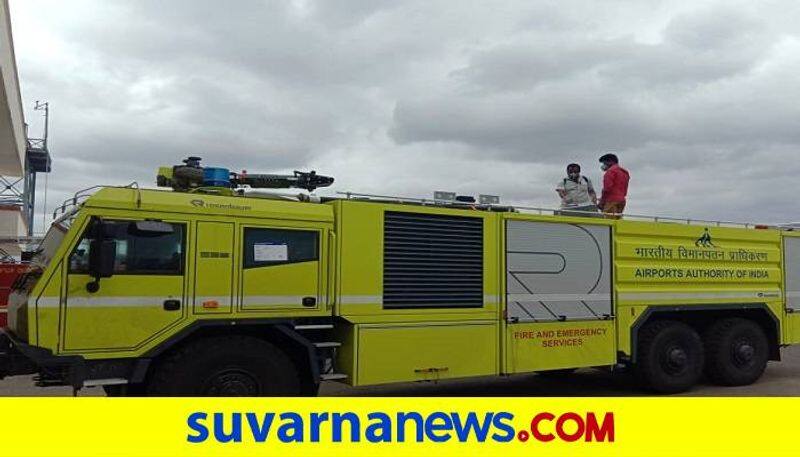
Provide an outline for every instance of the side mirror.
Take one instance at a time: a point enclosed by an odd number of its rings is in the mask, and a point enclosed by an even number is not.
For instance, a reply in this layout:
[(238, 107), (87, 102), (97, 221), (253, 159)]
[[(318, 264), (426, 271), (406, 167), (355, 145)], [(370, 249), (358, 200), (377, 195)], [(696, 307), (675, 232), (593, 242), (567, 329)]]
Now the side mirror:
[(107, 278), (113, 275), (116, 256), (116, 241), (96, 239), (91, 242), (89, 251), (88, 268), (88, 273), (96, 279), (87, 285), (87, 290), (93, 293), (99, 290), (99, 280), (102, 278)]

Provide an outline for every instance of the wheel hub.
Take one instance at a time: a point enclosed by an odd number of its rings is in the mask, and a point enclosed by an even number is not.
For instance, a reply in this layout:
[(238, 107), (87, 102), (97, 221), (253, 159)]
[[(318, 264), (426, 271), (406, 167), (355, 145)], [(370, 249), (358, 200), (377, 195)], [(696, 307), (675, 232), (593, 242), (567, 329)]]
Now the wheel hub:
[(210, 378), (207, 384), (206, 393), (212, 396), (256, 396), (259, 392), (258, 382), (248, 373), (236, 370), (229, 370), (215, 374)]
[(749, 363), (754, 359), (756, 351), (754, 346), (749, 342), (741, 342), (734, 346), (734, 354), (735, 360), (741, 364), (745, 364)]
[(677, 367), (685, 366), (688, 360), (688, 357), (685, 351), (681, 348), (674, 348), (669, 352), (668, 359), (670, 364)]
[(662, 365), (665, 371), (674, 375), (678, 375), (685, 371), (689, 364), (689, 356), (685, 348), (678, 346), (672, 346), (667, 348), (662, 359)]

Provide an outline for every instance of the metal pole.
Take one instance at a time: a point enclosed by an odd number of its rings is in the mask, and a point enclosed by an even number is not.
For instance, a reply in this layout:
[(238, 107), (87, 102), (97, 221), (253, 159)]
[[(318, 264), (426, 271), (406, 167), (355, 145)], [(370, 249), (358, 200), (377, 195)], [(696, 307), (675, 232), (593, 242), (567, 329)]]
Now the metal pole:
[(30, 182), (31, 190), (26, 193), (28, 198), (25, 203), (26, 207), (27, 229), (27, 236), (33, 236), (34, 226), (34, 214), (35, 200), (36, 178), (36, 173), (30, 173), (29, 184)]
[(48, 141), (49, 129), (49, 102), (45, 102), (43, 103), (37, 100), (35, 105), (34, 110), (44, 110), (45, 123), (44, 128), (43, 149), (48, 150), (47, 145)]

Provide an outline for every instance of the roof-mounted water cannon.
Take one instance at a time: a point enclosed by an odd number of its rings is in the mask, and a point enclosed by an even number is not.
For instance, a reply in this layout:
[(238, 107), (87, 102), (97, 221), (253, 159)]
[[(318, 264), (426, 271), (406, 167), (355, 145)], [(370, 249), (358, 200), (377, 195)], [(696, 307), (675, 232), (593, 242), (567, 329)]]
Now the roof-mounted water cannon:
[(241, 173), (241, 174), (232, 173), (232, 177), (231, 181), (238, 186), (246, 185), (252, 188), (268, 188), (272, 189), (285, 188), (297, 188), (306, 190), (312, 192), (317, 188), (330, 186), (334, 182), (334, 178), (317, 174), (316, 171), (304, 172), (294, 171), (292, 175), (258, 174)]
[(304, 189), (311, 192), (318, 188), (333, 185), (334, 177), (319, 175), (314, 171), (308, 172), (294, 171), (292, 175), (236, 173), (226, 168), (212, 167), (204, 167), (200, 165), (201, 159), (197, 157), (189, 157), (183, 160), (183, 165), (178, 165), (171, 167), (160, 167), (157, 177), (157, 186), (162, 187), (169, 187), (176, 191), (185, 192), (198, 192), (223, 189), (230, 190), (236, 190), (244, 188), (261, 189), (278, 189), (293, 188)]

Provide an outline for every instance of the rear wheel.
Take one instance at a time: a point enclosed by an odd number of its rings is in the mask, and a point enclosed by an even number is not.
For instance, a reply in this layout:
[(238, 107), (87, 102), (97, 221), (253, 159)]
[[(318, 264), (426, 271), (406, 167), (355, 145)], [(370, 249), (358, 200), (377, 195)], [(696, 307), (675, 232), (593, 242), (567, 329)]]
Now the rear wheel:
[(148, 383), (148, 394), (159, 396), (205, 396), (216, 397), (239, 396), (295, 396), (301, 394), (299, 375), (296, 368), (288, 356), (271, 344), (258, 338), (241, 336), (207, 338), (190, 343), (177, 350), (158, 363)]
[(706, 355), (705, 374), (711, 382), (722, 385), (731, 386), (739, 386), (752, 384), (761, 377), (766, 367), (769, 356), (769, 344), (766, 335), (761, 327), (756, 323), (750, 320), (739, 318), (730, 318), (718, 322), (709, 327), (704, 334), (704, 340)]
[(637, 360), (635, 365), (635, 369), (638, 376), (650, 389), (662, 393), (676, 393), (686, 391), (696, 384), (702, 374), (704, 355), (702, 340), (696, 331), (682, 322), (665, 320), (649, 323), (642, 329), (639, 336)]

